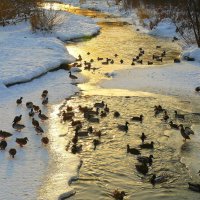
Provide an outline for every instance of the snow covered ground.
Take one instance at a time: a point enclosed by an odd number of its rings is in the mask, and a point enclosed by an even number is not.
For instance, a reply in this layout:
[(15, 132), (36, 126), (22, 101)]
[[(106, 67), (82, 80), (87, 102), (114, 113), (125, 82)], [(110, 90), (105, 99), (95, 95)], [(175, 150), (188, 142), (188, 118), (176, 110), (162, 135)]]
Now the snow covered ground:
[(107, 88), (116, 88), (141, 91), (156, 93), (166, 95), (170, 95), (186, 97), (196, 96), (194, 90), (200, 83), (200, 68), (198, 63), (194, 64), (190, 64), (187, 62), (181, 62), (183, 63), (168, 65), (160, 67), (157, 66), (148, 68), (139, 68), (135, 67), (131, 69), (130, 68), (125, 70), (119, 71), (114, 71), (115, 75), (113, 79), (107, 80), (102, 81), (100, 85)]
[(95, 24), (93, 20), (89, 18), (61, 12), (63, 23), (51, 34), (46, 35), (40, 34), (33, 34), (30, 27), (29, 23), (23, 23), (13, 26), (0, 27), (0, 44), (1, 48), (0, 61), (0, 89), (4, 88), (2, 84), (6, 85), (30, 80), (33, 78), (45, 73), (50, 70), (59, 67), (63, 63), (68, 63), (74, 61), (74, 57), (69, 54), (62, 41), (68, 40), (81, 37), (93, 35), (99, 31), (99, 27)]

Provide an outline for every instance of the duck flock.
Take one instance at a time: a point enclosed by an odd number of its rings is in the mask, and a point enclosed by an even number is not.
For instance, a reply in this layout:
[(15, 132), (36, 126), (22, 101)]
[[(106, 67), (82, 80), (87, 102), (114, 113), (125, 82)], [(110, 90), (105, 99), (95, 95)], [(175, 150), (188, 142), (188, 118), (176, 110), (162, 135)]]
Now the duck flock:
[[(26, 106), (28, 110), (27, 114), (30, 118), (30, 120), (32, 120), (33, 129), (34, 127), (36, 134), (41, 135), (45, 132), (44, 131), (42, 127), (41, 127), (39, 123), (49, 119), (48, 118), (45, 114), (43, 114), (39, 106), (33, 104), (33, 102), (26, 102)], [(0, 130), (0, 139), (1, 137), (0, 146), (0, 150), (6, 150), (7, 144), (8, 146), (6, 139), (13, 136), (13, 134), (9, 132), (2, 130)], [(17, 132), (21, 132), (26, 127), (25, 125), (20, 123), (20, 122), (22, 119), (22, 115), (20, 115), (14, 117), (12, 124), (13, 129), (17, 131)], [(29, 141), (27, 137), (23, 137), (25, 138), (16, 138), (15, 142), (21, 147), (25, 146), (28, 142)], [(48, 103), (48, 91), (46, 90), (45, 89), (42, 93), (41, 98), (42, 96), (42, 105), (46, 106)], [(17, 153), (17, 152), (16, 148), (10, 148), (8, 152), (12, 158), (15, 158), (15, 156)], [(49, 141), (48, 137), (42, 137), (41, 140), (42, 144), (46, 145), (50, 142)], [(23, 106), (22, 100), (23, 102), (23, 97), (18, 98), (16, 101), (17, 106)], [(33, 117), (37, 117), (35, 116), (37, 115), (40, 122), (37, 120)]]
[[(117, 120), (121, 118), (127, 118), (119, 112), (115, 110), (110, 109), (106, 102), (102, 101), (103, 102), (97, 102), (90, 106), (76, 105), (74, 107), (69, 105), (68, 103), (61, 109), (60, 116), (62, 124), (67, 122), (69, 127), (72, 127), (73, 134), (68, 145), (66, 146), (66, 150), (74, 154), (80, 153), (83, 151), (84, 145), (81, 145), (85, 138), (88, 143), (88, 137), (91, 137), (92, 141), (91, 143), (94, 151), (98, 150), (98, 145), (107, 145), (103, 142), (102, 144), (102, 138), (104, 135), (101, 130), (96, 129), (96, 124), (101, 128), (101, 121), (108, 116), (112, 115), (113, 119)], [(140, 136), (141, 144), (138, 146), (132, 147), (127, 143), (126, 147), (122, 147), (122, 150), (126, 148), (127, 154), (131, 154), (135, 157), (138, 162), (135, 166), (135, 170), (140, 174), (144, 176), (148, 175), (149, 168), (153, 169), (153, 161), (154, 157), (152, 153), (155, 147), (153, 142), (149, 136), (142, 132)], [(169, 111), (160, 105), (155, 105), (152, 111), (155, 118), (159, 118), (163, 123), (167, 124), (172, 129), (179, 131), (181, 136), (183, 137), (183, 141), (189, 140), (191, 136), (195, 132), (189, 127), (185, 127), (182, 123), (178, 124), (173, 122), (174, 120), (177, 122), (188, 122), (185, 115), (180, 113), (175, 110), (173, 114)], [(129, 124), (135, 123), (139, 125), (145, 123), (143, 114), (142, 114), (138, 116), (133, 116), (126, 120), (124, 124), (117, 124), (115, 128), (120, 132), (124, 132), (126, 135), (129, 131)], [(168, 176), (164, 175), (160, 176), (153, 174), (149, 181), (149, 183), (153, 185), (153, 187), (157, 184), (168, 181)], [(114, 190), (111, 195), (114, 199), (119, 200), (123, 200), (126, 195), (127, 195), (125, 191)], [(189, 183), (189, 189), (200, 192), (200, 185), (193, 183)], [(145, 152), (150, 151), (151, 153), (147, 156), (142, 155), (143, 153), (143, 148)]]

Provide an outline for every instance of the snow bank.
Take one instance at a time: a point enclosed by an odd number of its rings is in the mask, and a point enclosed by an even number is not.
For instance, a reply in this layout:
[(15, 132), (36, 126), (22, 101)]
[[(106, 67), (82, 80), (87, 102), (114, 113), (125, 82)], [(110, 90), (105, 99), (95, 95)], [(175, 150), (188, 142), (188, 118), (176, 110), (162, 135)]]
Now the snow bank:
[(93, 20), (86, 17), (73, 15), (68, 13), (60, 12), (63, 20), (63, 24), (56, 29), (54, 33), (45, 35), (39, 34), (33, 34), (31, 31), (31, 26), (27, 23), (23, 23), (13, 26), (0, 27), (0, 44), (1, 48), (0, 61), (0, 85), (4, 84), (5, 85), (21, 82), (25, 82), (43, 74), (52, 69), (59, 67), (63, 63), (69, 63), (74, 61), (76, 59), (70, 55), (65, 47), (65, 45), (61, 40), (65, 41), (71, 39), (95, 34), (99, 31), (99, 27), (95, 24)]
[(108, 88), (122, 89), (135, 90), (146, 92), (159, 93), (159, 94), (180, 96), (189, 97), (194, 94), (195, 95), (194, 91), (195, 87), (200, 85), (200, 67), (184, 62), (178, 64), (168, 65), (160, 67), (142, 68), (137, 68), (129, 69), (121, 71), (114, 72), (117, 74), (114, 78), (110, 80), (106, 80), (102, 81), (100, 85), (103, 87)]
[(182, 55), (183, 58), (186, 57), (194, 58), (196, 60), (194, 61), (200, 62), (200, 48), (194, 47), (195, 46), (191, 47), (184, 51)]

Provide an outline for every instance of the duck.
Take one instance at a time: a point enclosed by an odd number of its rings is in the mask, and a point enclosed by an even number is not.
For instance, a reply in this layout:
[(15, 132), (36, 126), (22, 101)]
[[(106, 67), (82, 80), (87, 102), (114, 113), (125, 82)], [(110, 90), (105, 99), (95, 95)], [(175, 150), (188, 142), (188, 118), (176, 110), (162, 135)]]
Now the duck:
[(36, 134), (40, 134), (44, 133), (44, 131), (40, 126), (36, 126), (35, 129), (35, 131), (38, 133)]
[(118, 125), (118, 129), (121, 131), (129, 132), (128, 131), (128, 124), (130, 123), (126, 121), (125, 125), (120, 125), (122, 124)]
[(191, 190), (196, 192), (200, 192), (200, 184), (188, 182), (189, 188)]
[(153, 54), (152, 59), (155, 60), (153, 59), (157, 59), (161, 58), (157, 55)]
[(98, 57), (97, 60), (99, 61), (103, 60), (103, 58)]
[(157, 44), (156, 49), (161, 48), (161, 47), (162, 46), (158, 45)]
[(34, 112), (32, 107), (29, 113), (29, 117), (33, 117), (35, 113)]
[(100, 145), (101, 142), (97, 139), (95, 139), (93, 140), (94, 150), (96, 150), (96, 146), (99, 145)]
[(137, 60), (137, 63), (143, 64), (143, 60)]
[(20, 98), (16, 100), (17, 105), (20, 105), (22, 102), (23, 97), (20, 97)]
[(149, 65), (153, 65), (153, 62), (149, 61), (146, 63)]
[(39, 112), (38, 117), (42, 120), (47, 120), (49, 118), (47, 116), (41, 113), (41, 110), (39, 110)]
[(9, 152), (10, 155), (13, 159), (14, 157), (15, 156), (17, 152), (15, 148), (11, 148), (9, 151)]
[(151, 166), (153, 161), (152, 157), (153, 158), (154, 158), (153, 155), (148, 156), (150, 157), (144, 156), (138, 156), (137, 159), (138, 161), (144, 164), (149, 164), (149, 166)]
[(105, 61), (100, 63), (103, 65), (108, 65), (109, 64), (108, 60)]
[(175, 58), (174, 61), (174, 63), (180, 63), (182, 61), (178, 58)]
[(154, 188), (155, 184), (156, 184), (164, 182), (167, 180), (165, 176), (156, 176), (154, 173), (152, 177), (151, 176), (150, 182), (153, 186)]
[(71, 125), (73, 126), (82, 125), (82, 122), (79, 120), (74, 121), (72, 118)]
[(100, 117), (102, 117), (102, 118), (107, 116), (107, 113), (105, 111), (101, 111)]
[(167, 110), (163, 109), (161, 105), (156, 106), (155, 104), (154, 109), (154, 115), (155, 117), (159, 114), (165, 111)]
[(114, 64), (114, 60), (112, 59), (110, 62), (110, 64)]
[(72, 142), (73, 144), (77, 144), (78, 142), (78, 134), (75, 133), (74, 137), (72, 138)]
[(94, 59), (91, 59), (90, 61), (91, 63), (94, 62)]
[(26, 102), (26, 107), (29, 109), (33, 108), (33, 103), (31, 102)]
[(167, 111), (164, 111), (163, 119), (166, 123), (169, 118), (168, 113), (167, 115)]
[(21, 147), (22, 147), (27, 144), (27, 141), (29, 141), (27, 137), (23, 137), (25, 138), (16, 138), (16, 144), (17, 142), (20, 146)]
[(48, 97), (47, 97), (42, 101), (42, 105), (47, 105), (48, 103)]
[(148, 173), (148, 169), (149, 170), (147, 165), (143, 163), (141, 164), (136, 164), (135, 166), (137, 171), (142, 174), (145, 175)]
[(184, 120), (185, 118), (186, 117), (182, 114), (178, 114), (178, 113), (179, 112), (175, 111), (174, 110), (175, 116), (176, 119), (180, 119)]
[(21, 124), (13, 123), (12, 126), (15, 130), (20, 131), (25, 128), (25, 125)]
[(154, 149), (154, 142), (152, 140), (151, 143), (147, 143), (141, 144), (139, 146), (144, 149)]
[(115, 190), (113, 191), (111, 196), (116, 200), (123, 200), (124, 198), (125, 195), (126, 197), (126, 193), (123, 191), (119, 192), (121, 191)]
[(180, 131), (181, 134), (184, 139), (185, 142), (187, 139), (190, 139), (189, 135), (192, 134), (194, 135), (194, 131), (192, 130), (188, 127), (185, 127), (185, 129), (181, 123), (179, 126), (181, 128)]
[(87, 55), (90, 55), (90, 52), (87, 52)]
[(11, 133), (4, 131), (0, 130), (0, 137), (4, 139), (8, 137), (11, 137), (13, 135)]
[(163, 58), (162, 57), (160, 58), (156, 58), (156, 61), (163, 62)]
[(21, 121), (22, 115), (18, 115), (20, 116), (16, 116), (13, 121), (13, 123), (19, 123), (17, 122)]
[(33, 118), (32, 119), (32, 125), (35, 127), (39, 126), (39, 122)]
[(118, 54), (114, 54), (114, 57), (118, 57)]
[(105, 105), (104, 101), (103, 101), (99, 103), (95, 103), (94, 106), (94, 107), (103, 108)]
[(124, 61), (123, 60), (122, 58), (120, 61), (120, 62), (122, 65)]
[(142, 139), (142, 143), (143, 145), (144, 141), (147, 137), (143, 132), (142, 135), (140, 137), (141, 141)]
[(93, 115), (88, 115), (87, 120), (90, 122), (95, 123), (99, 123), (100, 122), (99, 118), (95, 117), (91, 116)]
[(135, 65), (134, 61), (132, 61), (131, 65)]
[(78, 79), (78, 77), (74, 75), (71, 74), (71, 71), (69, 71), (69, 78), (73, 80)]
[(200, 86), (199, 86), (195, 88), (196, 93), (197, 92), (200, 92)]
[(120, 113), (117, 111), (114, 112), (114, 117), (116, 118), (120, 117)]
[(172, 129), (179, 130), (179, 125), (176, 124), (171, 121), (170, 120), (169, 124)]
[(71, 148), (71, 153), (76, 154), (76, 153), (80, 153), (82, 150), (82, 145), (79, 145), (73, 144)]
[(138, 116), (140, 117), (136, 116), (132, 117), (131, 120), (134, 121), (142, 123), (143, 121), (143, 115)]
[(127, 153), (133, 154), (136, 155), (140, 155), (141, 153), (138, 149), (134, 148), (130, 148), (129, 144), (127, 144)]
[(33, 108), (35, 112), (38, 112), (40, 109), (40, 107), (36, 105), (33, 105)]
[(87, 128), (89, 129), (87, 129), (90, 134), (93, 133), (93, 127), (91, 126), (89, 127)]
[(66, 108), (67, 112), (69, 112), (73, 110), (73, 107), (72, 106), (68, 106), (67, 104), (67, 110)]
[(104, 110), (105, 112), (109, 113), (109, 109), (106, 103)]
[(78, 131), (76, 128), (75, 132), (75, 136), (76, 135), (80, 137), (84, 137), (88, 136), (88, 133), (90, 132), (86, 131)]
[(5, 150), (5, 149), (7, 146), (7, 142), (4, 140), (3, 139), (0, 143), (0, 150)]
[(42, 136), (41, 141), (44, 145), (46, 145), (50, 142), (49, 141), (48, 137), (43, 137)]

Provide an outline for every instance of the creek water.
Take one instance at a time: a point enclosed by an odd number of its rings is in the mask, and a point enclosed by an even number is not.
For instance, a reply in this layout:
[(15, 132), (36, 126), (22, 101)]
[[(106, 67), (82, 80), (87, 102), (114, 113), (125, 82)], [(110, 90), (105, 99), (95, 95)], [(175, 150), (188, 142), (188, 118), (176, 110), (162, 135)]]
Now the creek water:
[[(109, 16), (93, 11), (82, 10), (77, 8), (66, 10), (80, 14), (100, 18), (99, 23), (101, 27), (101, 31), (99, 35), (91, 39), (87, 39), (77, 40), (66, 44), (67, 48), (71, 54), (76, 57), (80, 54), (87, 62), (91, 59), (95, 60), (93, 66), (99, 69), (95, 71), (89, 71), (83, 70), (82, 74), (87, 78), (87, 82), (78, 85), (83, 93), (67, 100), (61, 105), (55, 105), (52, 115), (55, 123), (49, 126), (49, 134), (52, 139), (60, 141), (51, 147), (50, 154), (53, 154), (53, 158), (50, 164), (51, 166), (44, 184), (42, 186), (38, 199), (55, 199), (58, 194), (69, 189), (67, 185), (71, 174), (76, 175), (77, 166), (79, 163), (79, 159), (83, 161), (78, 180), (70, 185), (75, 189), (76, 195), (70, 198), (76, 200), (112, 199), (111, 192), (116, 189), (123, 190), (128, 193), (125, 199), (135, 199), (139, 200), (148, 199), (156, 200), (163, 199), (191, 199), (195, 200), (199, 198), (199, 194), (188, 190), (187, 182), (192, 181), (199, 181), (198, 173), (200, 161), (200, 153), (199, 117), (190, 113), (200, 112), (200, 106), (194, 99), (184, 100), (177, 97), (158, 95), (134, 91), (100, 88), (99, 82), (106, 78), (104, 74), (117, 69), (129, 68), (133, 57), (137, 55), (140, 47), (144, 49), (145, 53), (143, 57), (143, 62), (152, 61), (152, 54), (161, 54), (164, 49), (167, 53), (162, 63), (158, 62), (153, 63), (160, 67), (167, 63), (172, 63), (174, 58), (178, 57), (180, 53), (180, 48), (177, 43), (172, 43), (170, 40), (152, 37), (136, 31), (133, 26), (122, 22), (117, 18)], [(83, 129), (87, 129), (88, 126), (93, 126), (94, 129), (102, 131), (101, 143), (94, 152), (92, 142), (95, 136), (91, 136), (79, 138), (79, 144), (83, 144), (83, 151), (79, 154), (75, 156), (65, 151), (65, 147), (71, 140), (74, 135), (74, 130), (70, 123), (61, 123), (57, 114), (66, 108), (66, 106), (72, 106), (74, 110), (76, 119), (83, 121)], [(126, 149), (127, 143), (132, 147), (140, 148), (138, 146), (141, 142), (139, 138), (142, 132), (146, 133), (148, 142), (155, 141), (155, 150), (141, 150), (142, 154), (147, 156), (152, 153), (155, 158), (152, 165), (149, 169), (149, 173), (145, 176), (138, 173), (135, 168), (137, 161), (136, 156), (127, 154)], [(177, 123), (189, 126), (195, 131), (195, 135), (191, 136), (191, 140), (184, 143), (179, 131), (171, 129), (168, 124), (162, 120), (162, 115), (155, 118), (153, 110), (155, 105), (160, 105), (168, 110), (171, 119)], [(78, 106), (93, 106), (94, 103), (102, 101), (106, 102), (110, 110), (106, 118), (100, 118), (100, 123), (96, 124), (87, 122), (79, 111)], [(153, 173), (159, 175), (163, 174), (167, 176), (167, 181), (154, 187), (148, 182)], [(111, 58), (116, 62), (112, 65), (103, 65), (97, 61), (97, 57)], [(117, 129), (117, 124), (124, 124), (126, 120), (130, 123), (128, 133), (122, 132)], [(135, 123), (130, 121), (130, 117), (139, 115), (144, 114), (144, 123)], [(174, 119), (174, 109), (186, 115), (186, 120), (182, 121)], [(121, 115), (118, 119), (113, 117), (114, 111), (119, 111)], [(135, 67), (152, 67), (147, 65), (138, 65)], [(118, 62), (121, 58), (125, 61), (122, 65)], [(113, 57), (116, 52), (119, 56), (117, 58)], [(158, 44), (161, 48), (155, 49)], [(90, 51), (90, 55), (86, 54)]]

